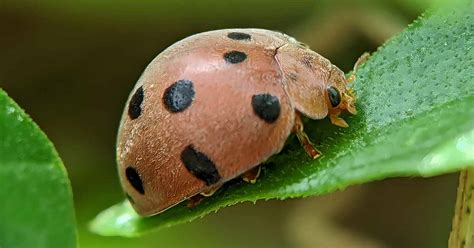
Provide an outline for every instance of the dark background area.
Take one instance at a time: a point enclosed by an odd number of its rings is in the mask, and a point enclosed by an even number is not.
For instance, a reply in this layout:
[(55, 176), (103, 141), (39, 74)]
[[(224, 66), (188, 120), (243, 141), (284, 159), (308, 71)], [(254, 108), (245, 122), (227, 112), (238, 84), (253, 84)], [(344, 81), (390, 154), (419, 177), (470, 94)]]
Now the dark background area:
[(145, 66), (161, 51), (178, 40), (195, 33), (215, 29), (237, 27), (252, 27), (283, 31), (307, 44), (348, 73), (357, 58), (365, 51), (372, 52), (386, 40), (400, 31), (415, 19), (430, 5), (430, 1), (391, 0), (387, 1), (363, 0), (352, 1), (308, 0), (292, 1), (272, 0), (214, 1), (178, 1), (166, 0), (156, 1), (94, 0), (64, 1), (2, 0), (0, 4), (0, 86), (25, 109), (53, 141), (67, 168), (72, 183), (79, 228), (79, 240), (82, 247), (446, 247), (454, 205), (457, 177), (452, 175), (428, 179), (392, 179), (354, 187), (327, 196), (283, 201), (269, 201), (233, 206), (200, 220), (135, 239), (101, 237), (87, 232), (87, 222), (103, 209), (123, 199), (116, 172), (115, 157), (115, 139), (120, 117), (129, 93)]

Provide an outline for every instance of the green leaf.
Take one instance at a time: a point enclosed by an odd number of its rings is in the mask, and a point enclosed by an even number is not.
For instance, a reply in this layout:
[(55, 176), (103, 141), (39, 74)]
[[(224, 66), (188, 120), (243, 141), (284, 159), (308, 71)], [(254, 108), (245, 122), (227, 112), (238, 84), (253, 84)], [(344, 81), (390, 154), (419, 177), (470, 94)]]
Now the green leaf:
[(58, 248), (76, 247), (75, 219), (71, 187), (63, 164), (51, 143), (40, 129), (23, 110), (0, 89), (0, 228), (0, 247), (5, 248), (13, 247), (18, 248), (24, 247), (29, 248), (33, 247)]
[(90, 225), (94, 232), (104, 235), (136, 236), (149, 231), (188, 222), (224, 207), (245, 201), (256, 201), (262, 199), (280, 199), (324, 194), (353, 185), (391, 177), (408, 176), (433, 176), (457, 171), (474, 165), (474, 35), (474, 2), (465, 1), (459, 5), (453, 4), (428, 13), (426, 17), (421, 18), (378, 50), (357, 72), (357, 79), (353, 86), (358, 97), (358, 115), (345, 117), (350, 126), (347, 130), (330, 125), (327, 120), (306, 122), (306, 129), (324, 155), (316, 160), (310, 160), (294, 140), (282, 153), (271, 158), (272, 163), (265, 166), (261, 177), (254, 186), (237, 181), (227, 185), (213, 196), (206, 199), (194, 209), (188, 209), (182, 204), (154, 217), (142, 218), (136, 214), (128, 203), (121, 203), (102, 212)]

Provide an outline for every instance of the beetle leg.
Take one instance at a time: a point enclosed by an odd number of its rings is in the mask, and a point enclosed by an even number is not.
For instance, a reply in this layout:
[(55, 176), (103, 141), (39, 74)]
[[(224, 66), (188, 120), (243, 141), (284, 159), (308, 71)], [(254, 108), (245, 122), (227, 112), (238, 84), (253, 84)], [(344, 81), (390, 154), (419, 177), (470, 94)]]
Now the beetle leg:
[(299, 112), (295, 112), (295, 123), (293, 129), (296, 134), (298, 139), (303, 147), (307, 153), (311, 158), (315, 159), (321, 155), (319, 151), (316, 149), (303, 129), (303, 123), (301, 118), (301, 114)]
[(217, 184), (212, 186), (207, 190), (205, 191), (200, 193), (200, 195), (207, 197), (211, 196), (217, 191), (221, 188), (222, 184)]
[(366, 62), (370, 55), (368, 52), (365, 52), (359, 57), (354, 65), (352, 73), (348, 78), (347, 80), (349, 83), (354, 81), (356, 78), (356, 72), (359, 67)]
[(259, 177), (261, 169), (261, 165), (259, 165), (251, 169), (246, 172), (241, 176), (242, 180), (248, 183), (254, 184), (255, 183), (256, 183), (258, 177)]
[(211, 196), (221, 188), (222, 184), (217, 184), (210, 187), (210, 188), (205, 191), (193, 196), (187, 200), (187, 208), (193, 208), (200, 204), (204, 198), (205, 197), (207, 197)]
[(200, 194), (198, 194), (188, 199), (187, 202), (186, 207), (190, 209), (195, 207), (200, 204), (200, 202), (204, 199), (202, 198), (206, 197)]

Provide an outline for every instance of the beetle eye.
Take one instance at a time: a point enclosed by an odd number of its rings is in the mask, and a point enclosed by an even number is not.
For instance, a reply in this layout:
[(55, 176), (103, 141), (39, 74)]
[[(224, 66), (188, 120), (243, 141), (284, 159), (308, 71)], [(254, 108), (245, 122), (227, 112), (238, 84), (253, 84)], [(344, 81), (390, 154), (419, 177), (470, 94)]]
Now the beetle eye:
[(327, 88), (328, 96), (331, 103), (332, 107), (337, 107), (341, 102), (341, 96), (339, 92), (335, 87), (331, 86)]

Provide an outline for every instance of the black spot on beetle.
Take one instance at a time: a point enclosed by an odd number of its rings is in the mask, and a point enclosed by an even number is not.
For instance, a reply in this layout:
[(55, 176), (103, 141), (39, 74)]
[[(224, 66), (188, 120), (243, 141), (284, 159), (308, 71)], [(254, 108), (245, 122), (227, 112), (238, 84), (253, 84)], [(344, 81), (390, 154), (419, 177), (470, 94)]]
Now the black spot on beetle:
[(188, 145), (181, 153), (181, 159), (188, 171), (195, 176), (201, 180), (204, 181), (207, 186), (211, 185), (218, 182), (221, 178), (218, 172), (214, 163), (205, 154), (198, 151), (192, 145)]
[(188, 80), (178, 80), (165, 90), (163, 97), (163, 102), (167, 110), (174, 113), (183, 111), (191, 105), (195, 95), (195, 93), (192, 81)]
[(141, 114), (142, 110), (141, 105), (143, 101), (144, 95), (143, 88), (141, 85), (135, 92), (132, 97), (129, 103), (128, 112), (129, 116), (132, 120), (138, 118)]
[(267, 93), (263, 93), (265, 94), (260, 94), (252, 96), (252, 101), (251, 103), (254, 111), (256, 115), (265, 121), (269, 123), (273, 123), (274, 122), (278, 119), (280, 112), (280, 103), (278, 97), (272, 95)]
[(145, 194), (142, 181), (136, 169), (132, 167), (127, 167), (125, 171), (126, 177), (129, 182), (133, 187), (135, 190), (142, 194)]
[(229, 63), (236, 64), (244, 61), (247, 57), (248, 56), (244, 53), (239, 51), (231, 51), (226, 53), (225, 52), (224, 57), (225, 61)]
[(238, 32), (232, 32), (228, 33), (227, 37), (234, 40), (251, 40), (251, 35), (246, 33)]
[(341, 97), (339, 92), (336, 87), (331, 86), (327, 88), (328, 95), (330, 102), (332, 106), (333, 107), (337, 107), (341, 102)]

